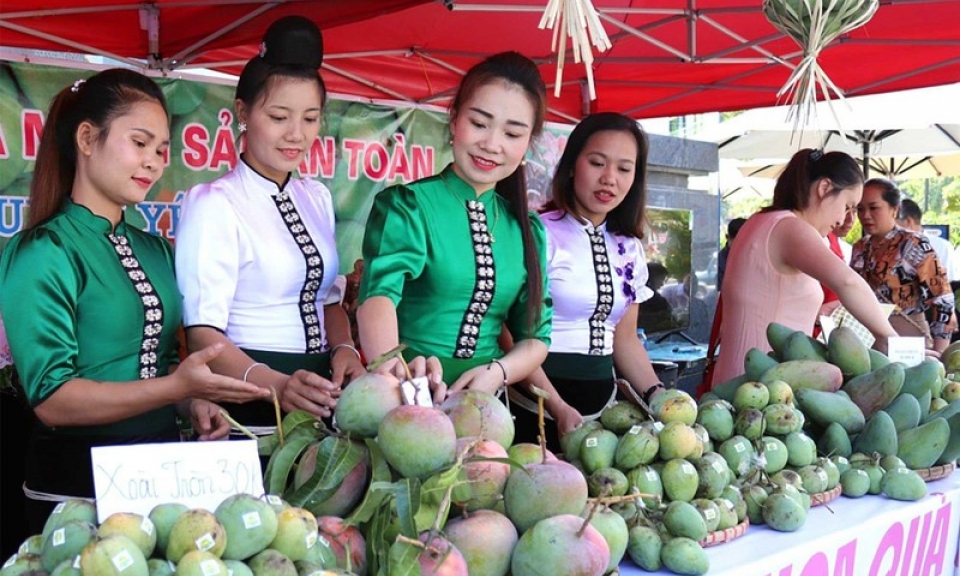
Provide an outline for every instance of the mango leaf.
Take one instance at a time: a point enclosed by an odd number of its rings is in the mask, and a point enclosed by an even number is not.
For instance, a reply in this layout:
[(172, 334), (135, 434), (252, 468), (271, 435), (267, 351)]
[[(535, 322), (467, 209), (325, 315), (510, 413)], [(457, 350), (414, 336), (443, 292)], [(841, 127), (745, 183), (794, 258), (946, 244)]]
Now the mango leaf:
[(343, 437), (328, 437), (322, 442), (327, 442), (333, 439), (334, 447), (327, 460), (326, 465), (321, 468), (321, 457), (318, 450), (317, 467), (312, 476), (302, 485), (290, 493), (286, 498), (293, 507), (302, 507), (309, 502), (323, 502), (332, 496), (339, 488), (347, 474), (358, 465), (364, 456), (363, 446)]
[(525, 472), (530, 476), (530, 473), (523, 464), (509, 457), (471, 457), (464, 461), (467, 462), (495, 462), (509, 465), (512, 470), (517, 469), (523, 470)]
[(388, 567), (388, 572), (389, 576), (421, 576), (421, 568), (419, 562), (419, 556), (422, 549), (407, 543), (397, 541), (389, 548)]
[(372, 473), (371, 483), (376, 482), (390, 482), (392, 479), (392, 474), (389, 465), (383, 455), (378, 443), (373, 438), (368, 438), (364, 440), (369, 454)]
[(300, 435), (290, 439), (278, 450), (271, 455), (264, 475), (265, 489), (268, 494), (282, 494), (286, 489), (290, 471), (301, 454), (309, 446), (316, 441), (316, 438), (304, 435)]
[(411, 538), (417, 538), (419, 533), (415, 518), (421, 506), (421, 485), (419, 479), (415, 478), (405, 478), (395, 483), (396, 491), (396, 506), (402, 534)]
[(386, 534), (389, 529), (393, 510), (393, 506), (384, 506), (377, 509), (371, 520), (367, 531), (368, 537), (368, 548), (373, 553), (368, 555), (369, 573), (388, 575), (389, 564), (388, 557), (391, 542), (387, 541)]
[(370, 521), (376, 511), (383, 506), (387, 498), (394, 493), (394, 487), (392, 483), (379, 481), (377, 482), (372, 482), (367, 491), (362, 502), (345, 520), (346, 524), (356, 526)]
[(326, 427), (323, 422), (310, 413), (303, 410), (295, 410), (286, 414), (281, 421), (281, 429), (285, 439), (297, 428), (304, 427), (311, 431), (316, 435), (321, 435), (318, 433), (326, 431)]
[(279, 439), (278, 434), (274, 433), (266, 436), (259, 436), (257, 439), (258, 456), (269, 457), (279, 448)]
[[(439, 474), (428, 478), (423, 484), (420, 490), (420, 508), (415, 518), (418, 533), (432, 528), (436, 522), (439, 526), (445, 525), (450, 509), (450, 502), (441, 510), (441, 505), (447, 490), (450, 489), (450, 485), (445, 485)], [(463, 482), (462, 478), (457, 482)], [(439, 523), (436, 521), (440, 517)]]

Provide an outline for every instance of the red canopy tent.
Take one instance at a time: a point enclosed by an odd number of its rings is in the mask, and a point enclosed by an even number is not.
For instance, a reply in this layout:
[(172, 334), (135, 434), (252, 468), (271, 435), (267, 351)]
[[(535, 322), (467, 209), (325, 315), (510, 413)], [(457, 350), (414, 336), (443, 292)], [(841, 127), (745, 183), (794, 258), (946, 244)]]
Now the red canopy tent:
[[(324, 76), (333, 92), (368, 97), (445, 105), (462, 72), (488, 54), (512, 48), (537, 59), (549, 84), (554, 80), (556, 56), (551, 52), (551, 31), (536, 28), (547, 0), (336, 0), (269, 2), (262, 0), (158, 0), (142, 4), (125, 4), (117, 0), (4, 0), (0, 8), (0, 45), (53, 50), (68, 50), (145, 61), (148, 67), (168, 71), (204, 66), (235, 73), (252, 54), (267, 25), (282, 14), (299, 13), (315, 19), (325, 31)], [(801, 55), (799, 47), (769, 24), (760, 11), (761, 0), (594, 0), (614, 47), (598, 55), (594, 67), (598, 98), (591, 102), (586, 94), (584, 69), (568, 53), (560, 99), (551, 97), (551, 120), (574, 121), (588, 111), (617, 110), (641, 118), (738, 109), (777, 104), (777, 93)], [(820, 62), (830, 77), (850, 96), (960, 82), (960, 3), (955, 0), (881, 0), (879, 9), (871, 21), (822, 51)]]

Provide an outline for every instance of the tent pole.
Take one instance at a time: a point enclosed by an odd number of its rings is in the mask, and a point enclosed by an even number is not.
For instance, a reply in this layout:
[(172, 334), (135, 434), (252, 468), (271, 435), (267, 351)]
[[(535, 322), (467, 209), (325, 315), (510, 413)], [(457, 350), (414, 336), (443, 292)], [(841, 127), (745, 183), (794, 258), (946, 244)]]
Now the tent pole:
[(869, 160), (870, 162), (869, 154), (870, 144), (866, 141), (862, 141), (862, 164), (864, 176), (865, 180), (869, 178)]

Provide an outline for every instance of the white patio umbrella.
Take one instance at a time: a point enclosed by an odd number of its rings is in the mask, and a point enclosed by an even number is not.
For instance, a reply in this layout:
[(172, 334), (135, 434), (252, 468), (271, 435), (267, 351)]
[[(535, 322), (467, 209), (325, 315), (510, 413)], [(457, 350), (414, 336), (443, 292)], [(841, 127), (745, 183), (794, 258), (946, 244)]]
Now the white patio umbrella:
[[(873, 164), (873, 158), (901, 158), (914, 157), (920, 160), (960, 151), (960, 108), (955, 103), (960, 100), (960, 83), (943, 87), (929, 88), (818, 103), (807, 124), (796, 125), (793, 119), (788, 118), (789, 107), (784, 106), (749, 110), (727, 121), (706, 129), (690, 138), (718, 143), (720, 157), (748, 161), (765, 160), (774, 165), (786, 162), (797, 150), (809, 147), (843, 151), (860, 159), (866, 173), (878, 169)], [(764, 165), (758, 162), (749, 162), (759, 167)], [(885, 159), (881, 165), (889, 165)]]
[[(960, 175), (960, 152), (939, 155), (913, 156), (874, 156), (869, 159), (869, 166), (870, 174), (881, 175), (894, 180), (901, 180)], [(758, 160), (743, 163), (737, 168), (745, 177), (771, 178), (777, 178), (782, 171), (786, 164), (783, 160)]]

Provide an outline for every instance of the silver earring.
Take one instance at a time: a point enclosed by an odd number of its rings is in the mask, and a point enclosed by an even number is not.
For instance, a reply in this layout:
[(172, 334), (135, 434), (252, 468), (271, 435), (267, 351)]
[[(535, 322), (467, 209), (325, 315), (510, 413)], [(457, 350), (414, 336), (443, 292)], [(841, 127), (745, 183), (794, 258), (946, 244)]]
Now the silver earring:
[(521, 167), (525, 167), (527, 165), (527, 161), (525, 158), (521, 160), (520, 165)]
[(247, 128), (247, 126), (245, 122), (240, 122), (238, 126), (238, 129), (240, 133), (242, 133), (246, 132)]

